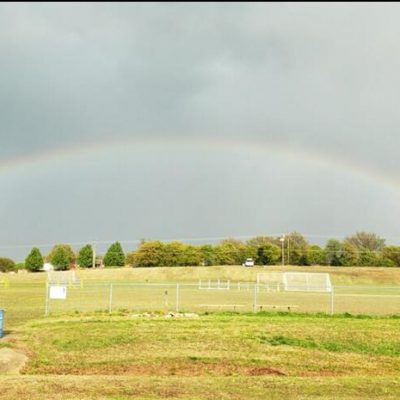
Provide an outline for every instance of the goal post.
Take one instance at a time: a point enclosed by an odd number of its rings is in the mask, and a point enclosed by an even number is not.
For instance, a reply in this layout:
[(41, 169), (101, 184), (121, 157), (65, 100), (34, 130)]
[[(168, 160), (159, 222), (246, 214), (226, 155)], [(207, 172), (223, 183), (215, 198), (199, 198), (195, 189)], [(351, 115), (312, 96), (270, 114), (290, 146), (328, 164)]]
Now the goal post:
[(81, 286), (82, 288), (83, 282), (83, 281), (79, 279), (75, 270), (67, 270), (65, 271), (48, 271), (47, 274), (47, 283), (50, 284), (62, 285), (77, 286)]
[[(264, 304), (267, 307), (286, 307), (289, 309), (293, 307), (299, 307), (303, 298), (306, 293), (318, 295), (315, 299), (316, 304), (322, 304), (324, 298), (330, 298), (328, 307), (330, 314), (334, 314), (334, 288), (331, 282), (329, 273), (295, 272), (269, 272), (267, 273), (258, 273), (255, 288), (255, 300), (254, 298), (255, 310), (257, 305), (257, 296), (260, 296), (260, 301), (269, 302)], [(283, 306), (282, 301), (299, 301), (298, 305), (293, 305), (293, 303), (287, 304)], [(290, 295), (291, 292), (303, 292), (304, 295), (292, 293), (294, 295)], [(270, 292), (280, 292), (279, 294)], [(271, 302), (275, 303), (273, 306)]]
[(313, 292), (332, 292), (332, 286), (329, 274), (327, 273), (320, 273), (298, 272), (287, 272), (283, 274), (283, 287), (285, 291), (295, 291), (302, 292), (300, 291)]
[(210, 281), (212, 280), (205, 281), (199, 280), (198, 285), (198, 289), (206, 289), (210, 290), (214, 289), (219, 290), (230, 290), (230, 281), (222, 281), (219, 279), (216, 281)]
[(262, 290), (273, 291), (295, 291), (318, 292), (332, 292), (332, 286), (329, 274), (327, 273), (292, 272), (264, 272), (257, 274), (257, 279), (256, 283), (258, 291)]
[(257, 283), (256, 281), (257, 289), (258, 291), (262, 290), (271, 291), (280, 291), (283, 287), (283, 273), (279, 272), (265, 272), (261, 273), (257, 273)]

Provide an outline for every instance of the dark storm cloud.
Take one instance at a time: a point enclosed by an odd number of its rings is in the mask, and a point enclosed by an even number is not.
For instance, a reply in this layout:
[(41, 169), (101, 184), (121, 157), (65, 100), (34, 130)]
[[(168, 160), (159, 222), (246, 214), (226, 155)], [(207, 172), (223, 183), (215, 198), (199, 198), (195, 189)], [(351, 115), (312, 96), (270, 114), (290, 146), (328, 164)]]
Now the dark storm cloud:
[(237, 5), (177, 4), (51, 4), (7, 4), (0, 7), (0, 58), (1, 152), (3, 156), (71, 143), (78, 139), (88, 142), (102, 138), (153, 135), (212, 135), (266, 138), (306, 146), (371, 163), (378, 168), (397, 167), (394, 150), (400, 140), (397, 131), (400, 120), (396, 104), (400, 83), (397, 74), (400, 58), (396, 39), (399, 33), (400, 8), (396, 5), (241, 4)]
[[(400, 51), (398, 47), (400, 8), (397, 4), (203, 4), (88, 4), (9, 4), (0, 4), (0, 163), (18, 156), (102, 141), (183, 136), (277, 142), (284, 148), (300, 147), (349, 164), (358, 164), (393, 179), (400, 178), (400, 160), (398, 156), (400, 116), (398, 109)], [(242, 151), (224, 154), (202, 152), (195, 147), (191, 150), (168, 150), (164, 161), (162, 149), (156, 149), (150, 165), (149, 157), (137, 148), (117, 171), (112, 167), (119, 159), (118, 153), (110, 153), (111, 162), (95, 158), (90, 165), (77, 155), (73, 168), (67, 163), (50, 167), (51, 172), (39, 168), (1, 178), (0, 217), (8, 229), (0, 232), (0, 243), (10, 244), (120, 238), (213, 236), (285, 231), (293, 229), (317, 233), (342, 233), (365, 228), (396, 235), (397, 197), (379, 186), (358, 184), (352, 174), (323, 169), (266, 154), (249, 167), (253, 155)], [(70, 215), (82, 222), (78, 233)], [(114, 195), (116, 182), (123, 189), (120, 197)], [(99, 219), (104, 232), (97, 230)], [(180, 180), (182, 168), (186, 175)]]

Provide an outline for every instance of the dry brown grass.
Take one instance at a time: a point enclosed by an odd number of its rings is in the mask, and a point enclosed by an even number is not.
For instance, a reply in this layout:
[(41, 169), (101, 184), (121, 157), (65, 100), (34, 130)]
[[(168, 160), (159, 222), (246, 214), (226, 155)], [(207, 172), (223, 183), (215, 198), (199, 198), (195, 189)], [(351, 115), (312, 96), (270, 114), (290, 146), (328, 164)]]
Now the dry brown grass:
[(272, 376), (262, 376), (246, 377), (236, 376), (215, 378), (211, 377), (139, 377), (117, 376), (36, 376), (6, 377), (2, 376), (0, 380), (0, 399), (39, 400), (122, 400), (142, 399), (219, 400), (312, 399), (345, 399), (349, 400), (370, 399), (380, 399), (397, 400), (400, 396), (400, 378), (371, 377), (365, 378), (341, 377), (332, 377), (292, 378)]

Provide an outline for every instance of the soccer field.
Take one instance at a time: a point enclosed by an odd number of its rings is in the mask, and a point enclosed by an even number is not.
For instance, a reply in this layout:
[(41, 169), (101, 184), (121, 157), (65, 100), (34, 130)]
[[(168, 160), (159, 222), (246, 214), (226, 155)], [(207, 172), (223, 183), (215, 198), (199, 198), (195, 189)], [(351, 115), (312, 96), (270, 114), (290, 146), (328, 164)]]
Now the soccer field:
[[(0, 286), (0, 302), (6, 313), (5, 336), (0, 342), (0, 398), (89, 400), (96, 399), (260, 399), (271, 398), (318, 399), (399, 398), (400, 344), (398, 333), (400, 326), (399, 273), (396, 269), (360, 268), (334, 270), (289, 268), (296, 271), (330, 272), (335, 293), (291, 292), (270, 290), (256, 285), (256, 277), (262, 268), (247, 269), (239, 267), (213, 267), (209, 268), (160, 268), (135, 270), (126, 268), (77, 272), (75, 284), (67, 284), (67, 299), (61, 300), (47, 299), (46, 274), (9, 275), (7, 283)], [(13, 355), (26, 357), (26, 364), (13, 364)], [(210, 285), (217, 287), (220, 280), (220, 289), (204, 289)], [(332, 298), (335, 314), (331, 316)]]
[(146, 312), (178, 312), (182, 311), (199, 313), (221, 311), (253, 312), (266, 311), (280, 311), (306, 313), (319, 313), (385, 315), (400, 315), (400, 271), (396, 269), (362, 268), (299, 268), (294, 267), (283, 269), (275, 266), (274, 271), (326, 272), (330, 274), (334, 289), (333, 293), (276, 291), (264, 286), (255, 287), (257, 273), (266, 272), (266, 268), (221, 267), (182, 268), (162, 268), (140, 269), (125, 268), (101, 270), (84, 270), (76, 272), (77, 282), (67, 284), (67, 296), (65, 300), (56, 300), (49, 298), (46, 282), (47, 275), (43, 273), (33, 274), (7, 275), (7, 283), (0, 286), (0, 305), (5, 311), (6, 329), (32, 319), (46, 315), (58, 315), (76, 312), (114, 312), (122, 310), (139, 313)]

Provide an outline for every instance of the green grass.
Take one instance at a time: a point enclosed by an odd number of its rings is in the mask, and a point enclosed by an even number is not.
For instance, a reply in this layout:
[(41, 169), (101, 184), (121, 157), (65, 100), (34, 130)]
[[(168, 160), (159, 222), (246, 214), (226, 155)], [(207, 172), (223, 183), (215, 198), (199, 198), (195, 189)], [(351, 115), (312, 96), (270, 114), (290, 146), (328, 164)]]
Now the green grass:
[[(330, 316), (330, 294), (261, 292), (257, 297), (258, 309), (269, 310), (253, 314), (254, 290), (234, 290), (238, 282), (255, 281), (257, 272), (282, 271), (281, 267), (256, 268), (230, 267), (179, 267), (181, 268), (117, 269), (77, 271), (84, 287), (69, 287), (67, 300), (50, 302), (50, 317), (44, 317), (45, 303), (45, 273), (7, 275), (10, 283), (8, 288), (0, 287), (0, 306), (6, 310), (5, 329), (12, 339), (0, 342), (0, 347), (8, 347), (25, 353), (30, 359), (19, 376), (0, 376), (0, 398), (43, 399), (173, 399), (338, 399), (400, 399), (400, 317), (378, 317), (371, 314), (400, 314), (400, 293), (389, 287), (400, 284), (400, 268), (365, 268), (289, 267), (284, 270), (329, 272), (335, 286), (335, 309), (339, 315)], [(180, 291), (180, 310), (199, 313), (199, 318), (164, 318), (164, 311), (176, 309), (176, 286), (139, 287), (119, 284), (131, 282), (166, 283), (177, 282), (190, 283), (199, 280), (231, 280), (232, 290), (211, 291), (181, 286)], [(109, 282), (113, 282), (113, 313), (108, 313), (110, 290)], [(134, 314), (151, 311), (153, 317), (139, 317)], [(292, 312), (286, 312), (286, 305), (292, 306)], [(271, 309), (272, 304), (282, 308)], [(338, 288), (342, 284), (350, 288)]]
[(279, 346), (284, 345), (309, 349), (328, 350), (326, 351), (344, 353), (348, 352), (370, 354), (392, 356), (400, 356), (400, 342), (386, 342), (370, 344), (369, 342), (362, 342), (355, 340), (348, 340), (348, 342), (331, 340), (320, 341), (316, 340), (312, 337), (304, 338), (301, 339), (293, 337), (281, 335), (268, 336), (262, 335), (259, 338), (261, 343), (269, 344), (273, 346)]
[(19, 377), (0, 377), (0, 390), (4, 398), (101, 399), (257, 399), (274, 398), (314, 399), (358, 398), (395, 399), (400, 397), (400, 359), (399, 318), (338, 316), (280, 313), (216, 313), (192, 318), (166, 318), (162, 315), (147, 318), (128, 315), (109, 315), (93, 314), (37, 319), (19, 328), (19, 338), (14, 347), (29, 354), (30, 359)]
[[(387, 375), (397, 374), (400, 367), (400, 343), (398, 336), (400, 322), (399, 318), (373, 318), (367, 319), (305, 315), (263, 314), (263, 315), (241, 314), (232, 315), (218, 314), (204, 315), (198, 318), (167, 319), (163, 316), (148, 318), (122, 316), (81, 316), (59, 319), (41, 320), (31, 324), (25, 329), (25, 340), (30, 350), (36, 355), (25, 369), (25, 373), (34, 374), (93, 374), (114, 373), (119, 374), (131, 371), (146, 375), (158, 370), (158, 374), (170, 374), (184, 375), (190, 371), (196, 374), (226, 375), (246, 373), (262, 365), (289, 376), (304, 376), (308, 374), (329, 373), (336, 375), (346, 375), (351, 371), (352, 375), (374, 374), (378, 371)], [(364, 364), (363, 359), (368, 360), (368, 365)], [(301, 361), (307, 359), (306, 365)], [(347, 360), (353, 361), (349, 366)]]
[[(238, 289), (238, 282), (255, 282), (258, 272), (291, 270), (300, 271), (329, 272), (335, 286), (334, 312), (341, 313), (387, 315), (400, 313), (400, 269), (393, 268), (287, 267), (283, 268), (279, 266), (247, 268), (239, 266), (217, 266), (213, 267), (116, 268), (97, 270), (81, 270), (77, 273), (84, 287), (70, 287), (67, 301), (50, 301), (49, 308), (51, 313), (82, 312), (104, 311), (109, 309), (110, 283), (114, 282), (112, 310), (127, 309), (135, 312), (176, 310), (176, 286), (135, 287), (121, 284), (137, 282), (163, 284), (177, 282), (184, 284), (195, 283), (200, 279), (204, 281), (221, 279), (231, 281), (231, 290), (199, 290), (195, 287), (181, 286), (179, 296), (180, 310), (199, 312), (232, 310), (253, 311), (254, 295), (251, 287)], [(0, 286), (0, 307), (6, 310), (6, 330), (33, 318), (43, 316), (45, 311), (45, 273), (23, 273), (19, 274), (2, 274), (10, 282), (8, 287)], [(318, 293), (288, 293), (260, 292), (257, 299), (257, 310), (271, 310), (277, 305), (276, 311), (283, 310), (292, 305), (291, 310), (297, 312), (330, 312), (330, 295)], [(169, 291), (166, 305), (165, 290)], [(391, 287), (397, 285), (397, 290)]]

